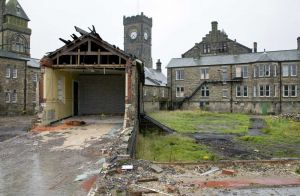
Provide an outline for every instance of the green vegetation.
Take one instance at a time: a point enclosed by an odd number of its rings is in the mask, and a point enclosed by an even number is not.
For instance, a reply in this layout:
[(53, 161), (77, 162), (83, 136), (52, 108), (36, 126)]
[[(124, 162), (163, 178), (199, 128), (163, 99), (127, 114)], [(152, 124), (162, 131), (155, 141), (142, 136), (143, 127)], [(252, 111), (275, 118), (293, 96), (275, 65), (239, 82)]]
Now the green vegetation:
[(296, 168), (296, 173), (300, 174), (300, 166), (298, 166), (297, 170)]
[(224, 113), (226, 114), (215, 113), (197, 110), (192, 111), (170, 111), (158, 112), (149, 114), (150, 116), (180, 133), (184, 133), (207, 132), (232, 133), (247, 133), (249, 125), (249, 116), (244, 114), (230, 114)]
[(207, 148), (198, 144), (191, 138), (179, 135), (162, 135), (155, 132), (153, 133), (146, 133), (138, 135), (137, 146), (137, 151), (136, 155), (138, 159), (142, 159), (161, 162), (175, 162), (190, 161), (211, 160), (215, 160), (216, 156), (210, 152), (209, 152)]
[(300, 157), (300, 122), (296, 122), (285, 119), (280, 119), (269, 116), (267, 117), (265, 116), (266, 128), (261, 131), (266, 135), (254, 136), (250, 136), (246, 135), (239, 138), (241, 140), (249, 142), (249, 144), (254, 144), (263, 151), (268, 151), (272, 153), (272, 156), (281, 157)]

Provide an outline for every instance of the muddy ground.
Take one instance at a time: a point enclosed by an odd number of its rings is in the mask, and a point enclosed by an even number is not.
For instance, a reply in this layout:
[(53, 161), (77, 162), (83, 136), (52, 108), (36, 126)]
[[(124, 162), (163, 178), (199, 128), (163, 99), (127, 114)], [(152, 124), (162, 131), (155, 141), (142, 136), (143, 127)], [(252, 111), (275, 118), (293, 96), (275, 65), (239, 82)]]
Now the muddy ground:
[[(91, 175), (88, 173), (98, 174), (102, 165), (101, 159), (106, 156), (104, 150), (113, 141), (113, 136), (122, 126), (123, 117), (109, 117), (99, 120), (98, 116), (78, 120), (85, 120), (87, 124), (80, 127), (69, 126), (62, 128), (46, 130), (48, 129), (43, 127), (42, 132), (33, 132), (20, 134), (19, 136), (0, 142), (0, 195), (41, 195), (45, 196), (60, 195), (86, 195), (90, 187), (95, 179), (90, 179)], [(74, 181), (78, 176), (88, 174), (84, 181)]]

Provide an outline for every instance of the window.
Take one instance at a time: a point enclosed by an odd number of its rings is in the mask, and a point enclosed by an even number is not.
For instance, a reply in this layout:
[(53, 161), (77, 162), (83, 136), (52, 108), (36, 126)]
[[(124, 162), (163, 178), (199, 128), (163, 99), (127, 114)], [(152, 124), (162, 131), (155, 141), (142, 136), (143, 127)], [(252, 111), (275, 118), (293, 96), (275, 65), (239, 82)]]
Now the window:
[(35, 93), (32, 97), (32, 103), (36, 103), (36, 96)]
[(241, 74), (243, 78), (248, 78), (248, 66), (242, 66), (242, 73)]
[(243, 91), (243, 95), (244, 97), (248, 97), (248, 87), (246, 86), (244, 86)]
[(269, 85), (265, 85), (265, 95), (266, 97), (270, 97), (270, 86)]
[(203, 44), (203, 53), (205, 54), (210, 53), (210, 45), (208, 44)]
[(241, 66), (236, 66), (236, 77), (238, 78), (242, 77), (242, 73)]
[(237, 85), (236, 88), (236, 97), (247, 97), (248, 95), (248, 86)]
[(176, 89), (176, 97), (184, 97), (184, 87), (181, 86), (177, 86)]
[(266, 65), (259, 65), (259, 77), (269, 77), (270, 75), (270, 70), (271, 66), (268, 64), (264, 64)]
[(277, 97), (278, 93), (278, 84), (275, 84), (274, 87), (274, 97)]
[(64, 102), (64, 78), (60, 78), (58, 81), (57, 86), (58, 100)]
[(165, 96), (165, 91), (166, 90), (162, 89), (162, 95), (163, 99)]
[(12, 103), (17, 103), (17, 93), (15, 89), (12, 94), (11, 99)]
[(222, 79), (223, 81), (227, 81), (228, 79), (227, 66), (223, 66), (221, 67), (222, 75)]
[(282, 76), (286, 77), (291, 76), (297, 76), (297, 65), (295, 64), (291, 64), (289, 65), (283, 65), (282, 68)]
[(153, 89), (153, 96), (155, 97), (157, 94), (156, 89)]
[(18, 52), (24, 53), (25, 51), (25, 38), (21, 37), (20, 35), (16, 35), (12, 40), (12, 50)]
[(277, 75), (277, 65), (274, 65), (274, 77), (278, 76)]
[(289, 66), (287, 65), (283, 65), (282, 68), (282, 76), (289, 76)]
[(209, 97), (209, 87), (207, 86), (202, 86), (201, 89), (201, 96), (204, 97)]
[(238, 84), (238, 86), (236, 86), (236, 97), (241, 97), (241, 88)]
[(8, 66), (6, 69), (6, 78), (10, 78), (11, 76), (11, 70)]
[(201, 71), (200, 75), (200, 79), (209, 79), (209, 68), (200, 68), (200, 73)]
[(290, 75), (293, 76), (297, 76), (297, 68), (296, 64), (292, 64), (294, 65), (290, 65), (291, 72)]
[(261, 85), (259, 87), (259, 96), (262, 97), (264, 96), (264, 87), (265, 86)]
[(223, 89), (222, 92), (222, 97), (224, 98), (228, 97), (228, 89)]
[(176, 80), (184, 80), (184, 70), (176, 70)]
[(32, 76), (32, 79), (35, 84), (38, 80), (37, 72), (36, 74), (35, 72)]
[(147, 96), (147, 89), (144, 88), (144, 96)]
[(257, 77), (257, 67), (255, 65), (253, 68), (253, 76), (254, 78)]
[(253, 86), (253, 97), (256, 97), (257, 95), (257, 87), (255, 86)]
[(297, 85), (283, 85), (283, 97), (290, 97), (288, 96), (293, 97), (297, 97)]
[(13, 78), (17, 78), (17, 72), (18, 74), (17, 69), (13, 69), (12, 72), (12, 76)]
[(10, 103), (11, 101), (11, 94), (8, 90), (6, 93), (5, 91), (5, 101), (6, 103)]
[(20, 5), (17, 4), (16, 9), (18, 15), (22, 14), (21, 13), (21, 10)]
[(291, 85), (291, 97), (297, 97), (297, 86), (295, 85)]
[(289, 86), (288, 85), (284, 85), (283, 88), (283, 97), (288, 97), (289, 95)]

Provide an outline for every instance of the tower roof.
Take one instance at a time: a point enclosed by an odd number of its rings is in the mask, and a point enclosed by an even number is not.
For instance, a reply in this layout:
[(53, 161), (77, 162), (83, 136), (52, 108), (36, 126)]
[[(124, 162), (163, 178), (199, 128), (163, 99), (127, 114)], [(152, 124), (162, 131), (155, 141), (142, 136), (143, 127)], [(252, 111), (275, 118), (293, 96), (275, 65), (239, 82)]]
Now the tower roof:
[(22, 7), (17, 0), (9, 0), (6, 5), (6, 7), (4, 15), (10, 15), (18, 17), (24, 19), (28, 21), (30, 20), (29, 18)]

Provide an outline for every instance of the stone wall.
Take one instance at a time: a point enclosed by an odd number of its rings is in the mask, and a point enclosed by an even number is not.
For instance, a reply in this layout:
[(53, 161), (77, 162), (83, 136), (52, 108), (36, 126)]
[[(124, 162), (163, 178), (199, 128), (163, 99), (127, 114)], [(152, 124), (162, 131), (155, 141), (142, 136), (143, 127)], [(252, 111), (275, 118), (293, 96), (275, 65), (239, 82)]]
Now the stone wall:
[(143, 85), (143, 102), (144, 112), (151, 112), (160, 110), (164, 110), (168, 109), (169, 99), (169, 89), (168, 87), (158, 86), (145, 85), (144, 87)]

